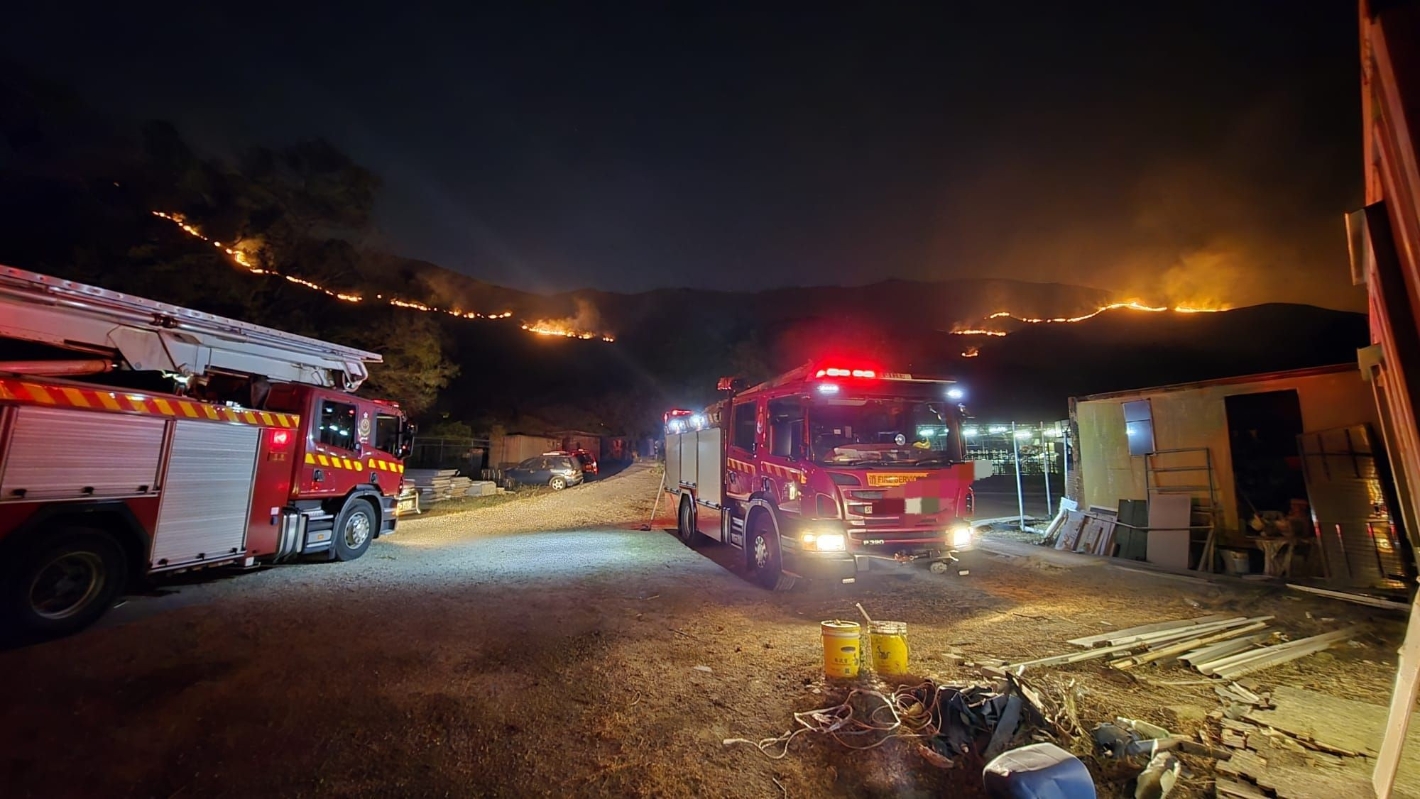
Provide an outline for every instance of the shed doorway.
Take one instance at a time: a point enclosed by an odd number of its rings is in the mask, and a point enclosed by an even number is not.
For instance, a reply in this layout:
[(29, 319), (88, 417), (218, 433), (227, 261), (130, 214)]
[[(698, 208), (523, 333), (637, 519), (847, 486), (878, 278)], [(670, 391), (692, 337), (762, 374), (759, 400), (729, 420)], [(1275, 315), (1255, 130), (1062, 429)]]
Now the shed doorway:
[(1245, 532), (1305, 536), (1309, 534), (1310, 507), (1302, 461), (1298, 448), (1298, 438), (1304, 431), (1298, 391), (1293, 390), (1226, 396), (1225, 403), (1239, 525)]

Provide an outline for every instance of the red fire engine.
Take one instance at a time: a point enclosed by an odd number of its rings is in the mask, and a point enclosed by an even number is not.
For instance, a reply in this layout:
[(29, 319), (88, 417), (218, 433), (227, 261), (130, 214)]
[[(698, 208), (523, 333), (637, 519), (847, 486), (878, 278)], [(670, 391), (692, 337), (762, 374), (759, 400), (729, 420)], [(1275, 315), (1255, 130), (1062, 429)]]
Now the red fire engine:
[(0, 361), (0, 622), (28, 633), (61, 634), (82, 628), (104, 614), (124, 588), (159, 573), (222, 565), (252, 566), (309, 556), (348, 561), (362, 556), (374, 538), (394, 532), (403, 470), (413, 430), (396, 404), (352, 395), (380, 355), (8, 267), (0, 267), (0, 342), (9, 360)]
[(977, 465), (964, 462), (960, 431), (962, 390), (953, 381), (886, 372), (875, 366), (811, 363), (744, 391), (729, 379), (720, 381), (727, 397), (701, 413), (678, 410), (666, 413), (666, 490), (677, 498), (679, 536), (692, 545), (705, 536), (744, 550), (747, 567), (767, 589), (789, 589), (798, 577), (849, 580), (872, 566), (926, 557), (949, 561), (973, 543), (972, 527), (965, 521), (970, 486), (977, 476)]

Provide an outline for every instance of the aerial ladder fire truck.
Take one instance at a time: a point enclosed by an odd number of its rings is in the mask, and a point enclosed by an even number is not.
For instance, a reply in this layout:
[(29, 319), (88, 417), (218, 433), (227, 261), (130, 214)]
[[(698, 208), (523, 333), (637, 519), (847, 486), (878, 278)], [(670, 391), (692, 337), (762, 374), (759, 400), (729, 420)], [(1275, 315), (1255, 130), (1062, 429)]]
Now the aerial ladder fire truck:
[(380, 355), (27, 271), (0, 266), (0, 616), (0, 624), (27, 634), (63, 634), (82, 628), (106, 612), (125, 588), (164, 573), (219, 566), (249, 567), (301, 558), (352, 560), (364, 555), (374, 538), (393, 533), (400, 504), (410, 501), (401, 477), (413, 430), (396, 404), (353, 395)]
[(961, 430), (963, 390), (952, 381), (891, 372), (867, 364), (810, 363), (746, 390), (734, 379), (719, 381), (725, 398), (701, 412), (678, 409), (665, 414), (665, 488), (678, 508), (677, 526), (680, 537), (691, 545), (710, 538), (743, 550), (747, 569), (762, 587), (785, 590), (801, 578), (852, 581), (862, 572), (926, 558), (948, 565), (973, 544), (973, 530), (967, 519), (971, 485), (989, 463), (964, 462)]

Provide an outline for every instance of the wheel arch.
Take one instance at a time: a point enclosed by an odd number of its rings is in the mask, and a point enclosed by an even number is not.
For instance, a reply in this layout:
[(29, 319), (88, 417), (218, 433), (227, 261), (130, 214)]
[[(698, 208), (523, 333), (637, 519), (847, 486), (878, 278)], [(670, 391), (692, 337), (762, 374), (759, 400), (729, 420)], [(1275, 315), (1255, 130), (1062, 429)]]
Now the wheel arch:
[(353, 488), (337, 501), (332, 500), (327, 503), (325, 510), (337, 519), (344, 510), (351, 502), (362, 501), (371, 506), (375, 521), (373, 537), (377, 538), (385, 520), (385, 513), (383, 507), (384, 496), (374, 485), (361, 485)]
[(111, 535), (119, 545), (123, 553), (128, 578), (136, 582), (146, 578), (151, 537), (128, 505), (120, 501), (100, 501), (80, 503), (49, 503), (38, 509), (13, 532), (0, 541), (0, 564), (12, 560), (18, 554), (41, 539), (46, 530), (60, 525), (99, 530)]
[[(744, 531), (744, 540), (745, 544), (743, 549), (747, 564), (753, 556), (750, 544), (752, 531), (754, 522), (762, 515), (768, 515), (777, 540), (780, 536), (781, 527), (779, 522), (777, 506), (763, 495), (755, 494), (746, 503)], [(782, 545), (776, 541), (776, 545), (780, 546), (782, 551)]]

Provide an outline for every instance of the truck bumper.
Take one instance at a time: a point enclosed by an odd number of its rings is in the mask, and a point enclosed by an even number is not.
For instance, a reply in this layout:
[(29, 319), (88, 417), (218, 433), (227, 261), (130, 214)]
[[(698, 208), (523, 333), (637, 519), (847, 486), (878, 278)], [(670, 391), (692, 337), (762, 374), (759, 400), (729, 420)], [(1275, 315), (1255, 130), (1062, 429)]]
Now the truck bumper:
[(832, 580), (839, 581), (854, 577), (859, 570), (857, 558), (851, 554), (840, 552), (815, 552), (795, 551), (787, 550), (782, 552), (783, 570), (792, 575), (812, 580)]
[(899, 569), (914, 560), (926, 562), (959, 558), (970, 548), (954, 549), (943, 543), (939, 546), (916, 547), (902, 554), (914, 556), (909, 559), (896, 560), (892, 551), (847, 553), (841, 552), (813, 552), (787, 549), (782, 553), (783, 571), (795, 576), (812, 580), (831, 580), (838, 581), (853, 578), (865, 572), (875, 571), (882, 572)]

